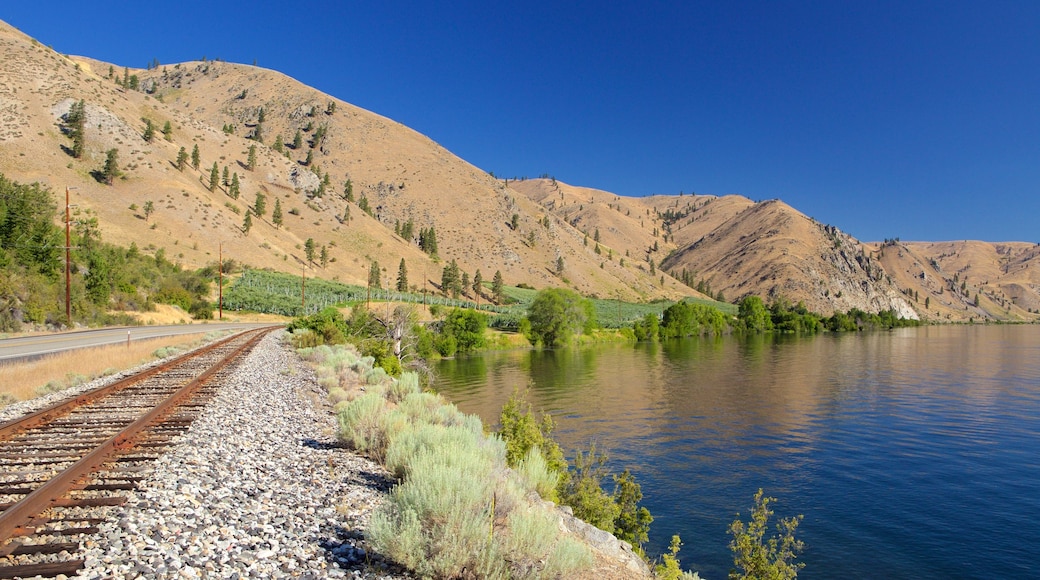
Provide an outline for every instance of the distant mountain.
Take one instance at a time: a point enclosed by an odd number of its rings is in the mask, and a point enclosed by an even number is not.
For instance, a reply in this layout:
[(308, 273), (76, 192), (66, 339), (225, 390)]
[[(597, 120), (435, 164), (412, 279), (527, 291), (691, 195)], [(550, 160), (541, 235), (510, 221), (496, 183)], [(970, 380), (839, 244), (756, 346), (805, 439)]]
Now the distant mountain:
[[(958, 320), (972, 318), (1027, 319), (1040, 309), (1038, 251), (1031, 244), (862, 244), (836, 228), (819, 224), (779, 201), (756, 203), (739, 196), (659, 196), (628, 198), (546, 179), (505, 181), (492, 177), (412, 129), (304, 85), (280, 73), (251, 66), (209, 60), (131, 69), (86, 58), (63, 56), (0, 21), (0, 173), (20, 182), (40, 181), (60, 193), (69, 185), (78, 219), (96, 217), (104, 240), (165, 254), (189, 267), (215, 262), (220, 244), (225, 256), (249, 265), (299, 273), (304, 266), (307, 239), (328, 250), (328, 264), (309, 263), (310, 275), (364, 284), (372, 259), (380, 262), (384, 281), (394, 282), (400, 260), (405, 259), (412, 287), (435, 289), (445, 263), (453, 259), (471, 276), (479, 269), (485, 281), (500, 269), (507, 283), (570, 287), (588, 295), (639, 301), (699, 294), (694, 288), (732, 301), (749, 294), (800, 301), (816, 311), (893, 309), (905, 316)], [(85, 154), (74, 159), (64, 117), (80, 99), (85, 104)], [(108, 186), (94, 178), (110, 149), (117, 149), (121, 176)], [(259, 193), (266, 197), (266, 212), (244, 233), (243, 218)], [(430, 228), (436, 232), (438, 255), (431, 257), (418, 247), (419, 232)], [(178, 170), (177, 157), (182, 147), (189, 156), (197, 146), (201, 163)], [(241, 182), (237, 200), (222, 181), (225, 168)], [(967, 278), (970, 305), (949, 288)], [(283, 211), (282, 227), (271, 221), (276, 200)], [(214, 162), (219, 176), (216, 189), (208, 187)], [(151, 142), (144, 139), (149, 121), (156, 132)], [(354, 202), (344, 199), (349, 179)], [(914, 278), (918, 265), (926, 278)], [(410, 222), (408, 240), (400, 235)]]

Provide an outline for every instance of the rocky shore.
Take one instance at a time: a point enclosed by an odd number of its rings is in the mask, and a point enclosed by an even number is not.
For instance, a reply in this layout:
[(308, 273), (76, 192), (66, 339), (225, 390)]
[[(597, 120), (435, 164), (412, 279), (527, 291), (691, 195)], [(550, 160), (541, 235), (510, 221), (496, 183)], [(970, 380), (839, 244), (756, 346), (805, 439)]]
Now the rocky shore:
[(384, 579), (412, 577), (368, 549), (362, 533), (370, 513), (383, 499), (394, 482), (379, 465), (339, 447), (335, 437), (335, 419), (325, 408), (325, 391), (317, 385), (310, 370), (281, 342), (280, 332), (267, 336), (234, 371), (227, 384), (173, 450), (166, 453), (124, 507), (103, 525), (99, 540), (86, 544), (86, 566), (77, 578), (351, 578)]
[[(410, 572), (383, 558), (366, 543), (364, 534), (370, 514), (385, 500), (395, 481), (382, 466), (342, 446), (336, 438), (337, 425), (325, 392), (310, 369), (282, 339), (282, 331), (267, 336), (235, 369), (203, 415), (155, 465), (122, 507), (109, 508), (99, 536), (85, 543), (86, 566), (75, 579), (167, 578), (317, 578), (386, 579), (415, 578)], [(564, 531), (582, 538), (593, 550), (594, 566), (580, 577), (608, 579), (652, 578), (648, 568), (627, 544), (559, 510)], [(61, 392), (11, 406), (0, 411), (0, 422), (114, 380), (126, 372)]]

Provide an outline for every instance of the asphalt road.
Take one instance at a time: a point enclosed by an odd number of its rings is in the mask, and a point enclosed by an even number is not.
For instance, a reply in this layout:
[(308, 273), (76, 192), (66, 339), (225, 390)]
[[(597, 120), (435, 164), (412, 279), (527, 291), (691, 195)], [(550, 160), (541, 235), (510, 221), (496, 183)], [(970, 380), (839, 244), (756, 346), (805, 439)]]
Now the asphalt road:
[(37, 358), (45, 355), (73, 349), (124, 343), (140, 340), (224, 330), (242, 330), (267, 326), (271, 324), (243, 323), (209, 323), (205, 324), (123, 327), (97, 329), (12, 338), (0, 340), (0, 363)]

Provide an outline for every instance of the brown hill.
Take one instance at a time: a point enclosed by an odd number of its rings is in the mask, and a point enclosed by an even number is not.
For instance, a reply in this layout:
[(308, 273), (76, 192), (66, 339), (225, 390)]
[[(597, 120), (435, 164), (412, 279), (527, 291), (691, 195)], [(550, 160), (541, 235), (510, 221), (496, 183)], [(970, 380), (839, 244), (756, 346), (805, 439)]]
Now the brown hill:
[[(96, 217), (105, 240), (123, 244), (134, 242), (147, 251), (165, 250), (167, 256), (192, 267), (215, 261), (220, 243), (226, 255), (252, 266), (299, 272), (305, 260), (302, 246), (309, 237), (328, 248), (330, 260), (319, 276), (356, 283), (366, 282), (370, 260), (379, 260), (386, 280), (394, 281), (401, 258), (406, 260), (412, 287), (435, 286), (446, 260), (454, 259), (471, 275), (479, 269), (486, 281), (499, 269), (508, 284), (526, 283), (536, 287), (570, 286), (583, 293), (637, 299), (681, 296), (683, 285), (594, 253), (576, 230), (424, 136), (400, 124), (321, 93), (278, 72), (223, 62), (189, 62), (148, 70), (126, 69), (85, 58), (62, 56), (7, 25), (0, 23), (0, 112), (0, 172), (17, 181), (40, 181), (58, 192), (71, 185), (79, 214)], [(86, 106), (86, 151), (82, 159), (73, 159), (60, 123), (72, 104), (82, 98)], [(123, 176), (109, 187), (92, 178), (110, 148), (118, 148)], [(209, 191), (209, 173), (214, 163), (239, 177), (242, 195), (232, 200), (223, 184)], [(440, 260), (432, 260), (417, 247), (418, 230), (431, 227), (436, 231)], [(265, 219), (255, 221), (250, 233), (242, 232), (243, 217), (260, 192), (267, 200)], [(197, 145), (201, 159), (199, 169), (178, 170), (175, 162), (181, 146), (189, 153)], [(173, 130), (168, 142), (160, 133), (149, 143), (143, 139), (147, 118), (159, 130), (168, 121)], [(372, 218), (344, 198), (346, 180), (352, 183), (354, 198), (368, 200)], [(284, 225), (276, 228), (270, 221), (276, 199), (282, 206)], [(412, 240), (395, 235), (395, 225), (414, 222)], [(256, 167), (248, 169), (249, 148), (256, 145)], [(139, 90), (125, 89), (116, 82), (131, 78)], [(156, 210), (145, 219), (141, 208), (150, 200)], [(278, 136), (285, 145), (279, 153), (274, 147)], [(301, 135), (300, 146), (292, 147), (297, 130)], [(259, 126), (263, 143), (253, 140)], [(510, 227), (516, 213), (518, 228)]]
[(1016, 242), (993, 243), (978, 241), (934, 242), (889, 242), (870, 245), (871, 249), (894, 281), (914, 303), (924, 318), (937, 321), (1000, 320), (1023, 321), (1037, 320), (1040, 309), (1040, 244)]
[[(322, 93), (273, 70), (221, 62), (188, 62), (145, 70), (124, 68), (81, 57), (65, 57), (0, 21), (0, 172), (19, 182), (40, 181), (59, 193), (71, 186), (77, 223), (89, 225), (94, 217), (105, 240), (157, 252), (191, 267), (214, 262), (220, 245), (226, 256), (252, 266), (298, 273), (305, 264), (304, 245), (309, 238), (328, 250), (328, 265), (308, 264), (312, 275), (365, 284), (371, 259), (381, 263), (384, 281), (394, 282), (399, 262), (405, 259), (412, 288), (435, 288), (445, 261), (454, 259), (471, 275), (479, 269), (486, 281), (499, 269), (509, 284), (572, 287), (585, 294), (640, 300), (696, 294), (677, 279), (732, 300), (751, 294), (803, 302), (816, 311), (893, 309), (903, 315), (945, 320), (1037, 318), (1040, 308), (1038, 250), (1030, 244), (936, 243), (862, 245), (836, 228), (817, 223), (779, 201), (757, 203), (740, 196), (655, 196), (631, 198), (545, 179), (500, 182), (426, 137), (398, 123)], [(62, 122), (74, 102), (86, 103), (86, 144), (83, 158), (74, 159)], [(105, 186), (94, 178), (112, 147), (118, 150), (122, 177)], [(241, 197), (232, 198), (226, 185), (208, 188), (213, 164), (241, 181)], [(435, 228), (440, 256), (432, 259), (417, 247), (418, 231), (431, 227)], [(267, 211), (247, 233), (242, 220), (260, 193), (266, 197)], [(177, 170), (178, 151), (199, 148), (200, 165)], [(276, 228), (271, 217), (277, 200), (285, 223)], [(395, 233), (409, 221), (415, 226), (409, 240)], [(157, 130), (154, 140), (143, 139), (148, 120)], [(344, 199), (348, 179), (356, 201)], [(370, 205), (372, 216), (360, 209), (362, 198)], [(255, 146), (256, 160), (250, 168), (249, 151)], [(169, 122), (169, 139), (159, 131)]]

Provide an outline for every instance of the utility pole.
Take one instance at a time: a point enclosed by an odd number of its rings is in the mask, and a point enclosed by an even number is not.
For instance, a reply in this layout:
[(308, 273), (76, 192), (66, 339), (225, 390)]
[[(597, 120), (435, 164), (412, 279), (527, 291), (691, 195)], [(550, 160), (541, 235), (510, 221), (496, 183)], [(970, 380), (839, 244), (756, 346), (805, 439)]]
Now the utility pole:
[(66, 186), (65, 197), (66, 197), (65, 212), (65, 298), (66, 318), (68, 326), (71, 330), (73, 324), (71, 312), (71, 271), (70, 264), (71, 260), (70, 253), (71, 246), (70, 235), (70, 187)]
[(218, 287), (219, 285), (218, 294), (218, 319), (222, 321), (222, 290), (223, 286), (222, 279), (222, 271), (223, 267), (222, 256), (222, 241), (218, 243)]

